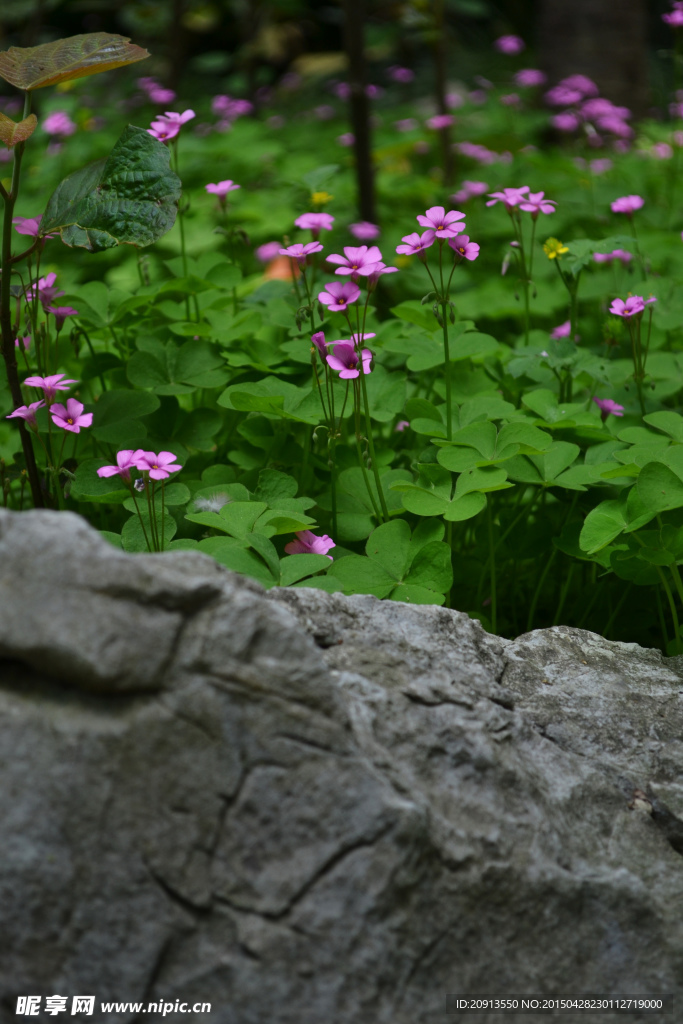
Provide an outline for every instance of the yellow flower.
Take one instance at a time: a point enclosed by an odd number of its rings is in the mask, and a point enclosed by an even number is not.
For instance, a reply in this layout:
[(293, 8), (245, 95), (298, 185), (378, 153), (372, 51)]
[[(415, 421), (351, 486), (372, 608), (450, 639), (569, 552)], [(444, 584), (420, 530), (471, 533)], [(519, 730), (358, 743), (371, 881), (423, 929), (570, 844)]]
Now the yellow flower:
[(314, 205), (318, 206), (322, 206), (326, 204), (331, 201), (334, 197), (325, 191), (320, 191), (312, 193), (312, 201)]
[(569, 251), (567, 246), (563, 245), (564, 244), (557, 239), (553, 237), (547, 239), (543, 245), (543, 249), (549, 259), (559, 258), (560, 255)]

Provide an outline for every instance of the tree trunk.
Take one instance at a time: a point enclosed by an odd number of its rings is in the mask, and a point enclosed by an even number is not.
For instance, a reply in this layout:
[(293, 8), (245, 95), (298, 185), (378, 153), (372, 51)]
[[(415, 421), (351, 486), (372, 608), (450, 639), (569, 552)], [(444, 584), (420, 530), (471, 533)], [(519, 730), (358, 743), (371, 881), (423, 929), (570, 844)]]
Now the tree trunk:
[(645, 0), (629, 0), (621, 3), (610, 0), (539, 0), (539, 25), (538, 34), (540, 63), (552, 83), (575, 73), (584, 74), (596, 82), (602, 95), (616, 104), (628, 107), (636, 117), (643, 115), (648, 105), (647, 60), (647, 21)]
[(364, 27), (366, 12), (366, 0), (343, 0), (345, 46), (348, 60), (350, 96), (349, 100), (351, 127), (354, 138), (354, 149), (358, 197), (358, 210), (361, 219), (376, 224), (369, 101), (366, 93), (367, 79), (364, 49)]

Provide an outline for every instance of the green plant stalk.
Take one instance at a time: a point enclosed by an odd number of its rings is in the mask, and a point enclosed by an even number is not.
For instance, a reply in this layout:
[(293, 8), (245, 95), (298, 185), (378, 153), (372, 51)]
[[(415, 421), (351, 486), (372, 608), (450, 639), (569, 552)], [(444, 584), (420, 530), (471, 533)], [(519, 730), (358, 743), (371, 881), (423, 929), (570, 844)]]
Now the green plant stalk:
[(439, 270), (441, 291), (440, 298), (441, 302), (445, 373), (446, 397), (446, 411), (447, 421), (446, 428), (447, 440), (452, 440), (452, 385), (450, 369), (450, 358), (447, 311), (447, 301), (444, 288), (442, 256), (443, 248), (443, 240), (439, 239)]
[(541, 591), (547, 576), (556, 556), (558, 548), (554, 548), (550, 556), (547, 561), (543, 571), (540, 577), (533, 596), (528, 615), (526, 631), (529, 632), (533, 629), (533, 622)]
[(674, 639), (676, 643), (680, 643), (680, 629), (678, 617), (673, 596), (661, 567), (655, 566), (666, 594), (669, 605), (673, 623), (675, 636)]
[(165, 491), (164, 482), (162, 479), (161, 484), (161, 542), (160, 549), (162, 552), (165, 548), (165, 540), (164, 536), (165, 524)]
[(381, 522), (382, 518), (373, 493), (370, 483), (361, 446), (360, 392), (360, 388), (358, 384), (358, 377), (354, 381), (354, 404), (356, 444), (359, 463), (371, 503), (377, 520)]
[[(15, 147), (11, 187), (9, 193), (3, 187), (1, 195), (4, 201), (4, 215), (0, 264), (2, 275), (0, 283), (0, 326), (2, 342), (2, 351), (12, 400), (15, 410), (24, 404), (18, 373), (11, 316), (11, 265), (12, 219), (19, 190), (21, 165), (25, 143), (20, 143)], [(43, 508), (44, 504), (33, 447), (29, 432), (23, 420), (19, 417), (18, 424), (34, 507)], [(31, 106), (31, 93), (27, 91), (24, 95), (24, 118), (29, 117)]]
[(668, 637), (666, 627), (666, 625), (659, 587), (654, 587), (655, 594), (657, 603), (658, 613), (660, 621), (660, 627), (662, 632), (663, 644), (663, 650), (665, 654), (668, 646)]
[(575, 561), (572, 561), (569, 568), (566, 579), (561, 589), (560, 597), (557, 608), (553, 617), (552, 625), (556, 625), (559, 623), (571, 582), (576, 565)]
[(132, 481), (128, 479), (128, 485), (135, 507), (148, 550), (152, 552), (153, 549), (150, 543), (137, 500), (134, 487)]
[(153, 504), (151, 494), (150, 480), (149, 478), (145, 480), (145, 492), (147, 500), (148, 509), (150, 524), (150, 532), (152, 539), (153, 550), (158, 552), (158, 539), (156, 535), (156, 527)]
[(359, 375), (360, 379), (364, 406), (367, 437), (373, 473), (381, 506), (384, 522), (389, 520), (389, 514), (380, 478), (378, 465), (375, 453), (374, 445), (365, 377), (362, 366), (362, 356), (361, 359), (361, 371)]
[(631, 582), (625, 589), (619, 600), (615, 606), (608, 619), (602, 632), (603, 635), (607, 640), (613, 624), (624, 603), (632, 588), (633, 584)]
[(496, 570), (495, 549), (493, 531), (492, 497), (489, 491), (486, 496), (487, 504), (488, 537), (489, 543), (490, 575), (491, 597), (491, 621), (493, 634), (497, 634), (497, 591)]

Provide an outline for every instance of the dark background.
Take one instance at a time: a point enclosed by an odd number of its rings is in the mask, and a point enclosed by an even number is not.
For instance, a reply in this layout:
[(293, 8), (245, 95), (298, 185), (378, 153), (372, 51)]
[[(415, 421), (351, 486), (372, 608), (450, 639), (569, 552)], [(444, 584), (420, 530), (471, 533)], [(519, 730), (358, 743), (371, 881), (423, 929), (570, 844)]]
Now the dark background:
[[(48, 0), (2, 0), (0, 7), (0, 48), (31, 45), (74, 34), (101, 30), (125, 34), (152, 51), (154, 59), (146, 64), (145, 74), (153, 74), (188, 98), (220, 88), (254, 100), (259, 89), (276, 82), (306, 56), (342, 53), (344, 10), (336, 0)], [(528, 49), (516, 60), (519, 67), (542, 67), (553, 82), (575, 71), (588, 74), (611, 101), (630, 107), (638, 117), (666, 110), (666, 96), (674, 85), (671, 54), (676, 36), (660, 17), (671, 6), (664, 0), (491, 0), (444, 0), (444, 31), (449, 79), (469, 81), (479, 74), (495, 78), (497, 66), (510, 67), (510, 60), (491, 49), (495, 37), (511, 32), (524, 38)], [(365, 42), (371, 81), (375, 65), (406, 64), (427, 84), (431, 72), (435, 25), (441, 0), (365, 0)]]

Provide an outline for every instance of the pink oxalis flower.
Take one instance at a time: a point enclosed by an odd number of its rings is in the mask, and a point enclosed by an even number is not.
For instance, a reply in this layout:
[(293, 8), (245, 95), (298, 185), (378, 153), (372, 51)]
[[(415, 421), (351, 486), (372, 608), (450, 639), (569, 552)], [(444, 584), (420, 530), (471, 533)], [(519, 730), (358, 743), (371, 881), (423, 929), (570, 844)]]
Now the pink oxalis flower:
[(620, 417), (624, 416), (624, 407), (610, 399), (601, 399), (593, 397), (593, 400), (601, 410), (603, 422), (607, 417), (610, 414)]
[(325, 285), (325, 290), (318, 294), (318, 300), (324, 305), (328, 306), (330, 311), (345, 311), (350, 303), (356, 302), (359, 298), (361, 293), (359, 287), (352, 281), (346, 282), (331, 282)]
[(628, 296), (625, 301), (619, 298), (613, 300), (609, 311), (613, 314), (628, 319), (632, 317), (643, 313), (646, 305), (656, 302), (656, 298), (651, 296), (646, 301), (640, 296)]
[(568, 320), (552, 329), (549, 336), (554, 339), (561, 339), (569, 336), (571, 332), (571, 322)]
[(336, 546), (335, 542), (327, 535), (317, 536), (308, 530), (296, 532), (296, 540), (290, 542), (286, 545), (284, 551), (291, 555), (300, 554), (317, 554), (324, 555), (333, 561), (332, 556), (327, 552)]
[(532, 219), (537, 219), (539, 213), (548, 214), (555, 212), (556, 202), (548, 200), (544, 198), (544, 192), (529, 193), (529, 194), (520, 205), (520, 210), (532, 213)]
[(446, 212), (444, 207), (436, 206), (428, 209), (424, 215), (418, 215), (416, 219), (420, 225), (430, 231), (432, 238), (446, 239), (455, 237), (463, 232), (466, 226), (463, 220), (465, 214), (459, 211), (450, 211)]
[(499, 52), (508, 55), (516, 55), (522, 52), (525, 48), (525, 44), (521, 37), (510, 34), (497, 38), (494, 42), (494, 48)]
[(142, 450), (122, 450), (118, 452), (116, 456), (117, 464), (100, 467), (97, 471), (97, 475), (102, 478), (107, 478), (118, 474), (125, 480), (129, 481), (131, 477), (131, 469), (138, 468), (137, 463), (140, 458), (144, 454)]
[(302, 229), (307, 229), (312, 231), (315, 240), (322, 230), (332, 230), (332, 226), (335, 218), (328, 213), (322, 212), (311, 212), (300, 215), (294, 222), (296, 226)]
[(51, 406), (50, 414), (55, 425), (73, 433), (80, 433), (81, 427), (90, 427), (92, 423), (93, 413), (83, 413), (84, 405), (75, 398), (69, 398), (65, 405), (60, 403), (56, 403)]
[(27, 405), (19, 407), (11, 413), (6, 416), (6, 418), (22, 418), (32, 429), (37, 431), (36, 410), (45, 406), (45, 401), (41, 400)]
[(151, 480), (164, 480), (168, 478), (171, 472), (176, 472), (182, 469), (182, 465), (176, 463), (176, 457), (172, 452), (163, 451), (157, 454), (141, 450), (135, 453), (137, 457), (136, 468), (143, 472), (148, 472)]
[[(361, 356), (357, 351), (355, 345), (349, 341), (334, 342), (333, 354), (325, 356), (330, 367), (338, 372), (341, 379), (353, 379), (359, 377), (360, 371), (358, 367), (361, 362)], [(362, 349), (362, 369), (364, 374), (369, 374), (371, 370), (372, 352), (367, 349)]]
[(65, 306), (56, 307), (49, 305), (45, 307), (45, 311), (50, 313), (55, 316), (56, 326), (57, 332), (61, 331), (66, 318), (70, 316), (75, 316), (79, 315), (78, 311), (71, 307)]
[(402, 238), (403, 245), (397, 246), (396, 251), (399, 254), (409, 255), (422, 253), (434, 243), (434, 233), (428, 230), (421, 235), (416, 231)]
[(220, 200), (224, 200), (225, 198), (231, 191), (240, 189), (241, 185), (234, 183), (232, 180), (228, 179), (215, 184), (211, 183), (205, 186), (206, 193), (215, 194)]
[(526, 200), (526, 193), (529, 193), (529, 186), (523, 186), (518, 188), (508, 187), (500, 191), (489, 194), (490, 198), (486, 204), (487, 208), (494, 205), (498, 202), (502, 202), (509, 212)]
[(475, 260), (479, 256), (480, 248), (478, 244), (470, 242), (469, 236), (465, 235), (459, 235), (448, 240), (449, 247), (452, 248), (456, 255), (467, 260), (471, 261)]
[(65, 375), (62, 373), (43, 377), (35, 375), (25, 378), (24, 384), (33, 387), (42, 388), (45, 400), (50, 403), (55, 396), (57, 391), (62, 390), (68, 390), (73, 385), (78, 383), (78, 380), (64, 379)]
[(628, 195), (630, 196), (620, 197), (611, 203), (611, 211), (617, 213), (623, 213), (631, 217), (635, 211), (641, 208), (644, 204), (644, 199), (637, 195)]
[(55, 111), (47, 115), (43, 121), (41, 127), (49, 135), (59, 138), (65, 138), (75, 133), (78, 128), (66, 112), (60, 111)]
[(344, 255), (334, 254), (327, 257), (327, 262), (339, 265), (335, 272), (340, 275), (351, 275), (352, 281), (357, 281), (359, 276), (367, 277), (373, 273), (378, 267), (383, 266), (382, 254), (377, 246), (363, 246), (357, 247), (344, 247)]
[(349, 232), (357, 239), (361, 241), (370, 241), (378, 237), (380, 233), (380, 228), (376, 225), (366, 221), (362, 221), (349, 225)]
[(296, 260), (300, 268), (305, 267), (307, 257), (314, 253), (322, 251), (323, 245), (316, 241), (304, 244), (300, 243), (295, 243), (286, 248), (279, 248), (279, 254)]
[(65, 294), (54, 287), (57, 277), (57, 273), (51, 272), (32, 285), (28, 297), (31, 301), (37, 295), (44, 308), (52, 304), (55, 299)]

